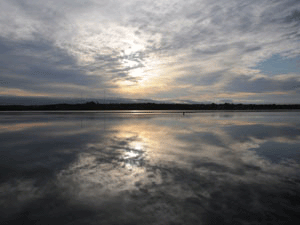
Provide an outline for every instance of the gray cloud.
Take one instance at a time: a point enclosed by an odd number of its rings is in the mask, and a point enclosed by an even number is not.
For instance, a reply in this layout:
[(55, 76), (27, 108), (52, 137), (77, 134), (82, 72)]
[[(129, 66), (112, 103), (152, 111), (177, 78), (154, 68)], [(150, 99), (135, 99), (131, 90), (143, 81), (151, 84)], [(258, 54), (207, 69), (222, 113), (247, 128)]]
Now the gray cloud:
[(253, 78), (246, 76), (242, 76), (235, 78), (228, 84), (227, 89), (227, 90), (231, 91), (240, 92), (248, 92), (259, 93), (266, 92), (287, 91), (292, 91), (296, 90), (299, 91), (300, 86), (300, 82), (298, 77), (288, 77), (284, 79), (269, 78), (263, 77), (253, 79)]
[(206, 73), (202, 75), (198, 68), (189, 68), (191, 69), (187, 71), (192, 73), (192, 75), (187, 75), (179, 78), (176, 80), (180, 83), (184, 83), (191, 84), (198, 86), (209, 86), (214, 84), (218, 82), (222, 77), (226, 71), (220, 71), (212, 73)]

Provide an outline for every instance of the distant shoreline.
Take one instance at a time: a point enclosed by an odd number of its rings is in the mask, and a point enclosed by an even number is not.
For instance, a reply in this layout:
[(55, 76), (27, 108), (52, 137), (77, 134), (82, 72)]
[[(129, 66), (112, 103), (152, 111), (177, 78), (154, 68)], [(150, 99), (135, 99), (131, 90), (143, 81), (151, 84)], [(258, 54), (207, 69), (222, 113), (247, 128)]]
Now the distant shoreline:
[(0, 105), (0, 111), (84, 111), (88, 110), (109, 111), (123, 111), (131, 110), (167, 110), (171, 111), (180, 110), (214, 111), (279, 111), (296, 110), (300, 110), (300, 104), (288, 104), (284, 105), (270, 104), (230, 104), (232, 103), (216, 104), (213, 103), (209, 104), (171, 104), (143, 103), (124, 103), (116, 104), (118, 103), (108, 104), (101, 104), (93, 102), (89, 102), (82, 104), (62, 104), (40, 105)]

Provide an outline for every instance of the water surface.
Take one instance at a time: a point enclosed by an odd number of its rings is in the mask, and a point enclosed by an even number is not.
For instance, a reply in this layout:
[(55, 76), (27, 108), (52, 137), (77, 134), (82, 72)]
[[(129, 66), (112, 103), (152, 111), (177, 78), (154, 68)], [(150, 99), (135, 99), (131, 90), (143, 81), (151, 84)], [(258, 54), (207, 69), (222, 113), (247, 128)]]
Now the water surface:
[(195, 113), (142, 112), (135, 111), (135, 113), (67, 112), (0, 112), (0, 224), (174, 224), (300, 224), (300, 112), (209, 112)]

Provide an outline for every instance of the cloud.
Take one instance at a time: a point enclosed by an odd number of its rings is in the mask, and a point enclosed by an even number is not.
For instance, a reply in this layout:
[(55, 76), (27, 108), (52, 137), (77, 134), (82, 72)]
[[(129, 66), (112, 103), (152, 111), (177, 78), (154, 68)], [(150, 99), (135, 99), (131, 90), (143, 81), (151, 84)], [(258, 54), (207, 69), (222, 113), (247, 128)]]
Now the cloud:
[(206, 73), (205, 75), (201, 74), (201, 71), (196, 67), (197, 68), (193, 67), (189, 70), (186, 68), (186, 72), (187, 71), (191, 71), (192, 75), (188, 75), (181, 77), (177, 78), (177, 82), (181, 83), (185, 83), (192, 84), (198, 86), (208, 86), (212, 85), (216, 83), (221, 79), (225, 72), (226, 71), (221, 71), (210, 73)]
[[(190, 87), (195, 89), (190, 97), (194, 99), (200, 98), (203, 93), (196, 90), (204, 90), (203, 86), (210, 86), (214, 92), (208, 95), (209, 100), (213, 100), (214, 95), (231, 91), (224, 89), (227, 83), (233, 83), (246, 73), (255, 77), (260, 71), (254, 67), (274, 55), (290, 58), (299, 55), (299, 18), (300, 4), (297, 0), (279, 1), (226, 1), (198, 1), (194, 0), (184, 1), (138, 1), (132, 0), (124, 2), (119, 0), (109, 1), (104, 0), (98, 1), (91, 0), (85, 1), (25, 1), (13, 0), (0, 2), (0, 59), (2, 66), (0, 76), (7, 84), (6, 88), (18, 88), (26, 91), (41, 90), (51, 93), (51, 87), (45, 89), (46, 83), (63, 83), (71, 85), (82, 85), (86, 87), (88, 96), (103, 96), (103, 87), (113, 96), (123, 96), (134, 98), (137, 93), (146, 98), (154, 95), (162, 99), (159, 95), (162, 91), (173, 89)], [(12, 75), (21, 78), (18, 85), (18, 78), (14, 81), (7, 78)], [(79, 95), (75, 90), (70, 90), (69, 96)], [(261, 86), (267, 85), (263, 79)], [(293, 71), (296, 76), (300, 76), (298, 72)], [(173, 98), (171, 93), (167, 98)], [(94, 93), (87, 91), (94, 89)], [(38, 83), (44, 83), (40, 87)], [(61, 93), (61, 89), (55, 91)]]
[(269, 92), (284, 91), (282, 92), (297, 91), (299, 94), (300, 82), (299, 77), (297, 76), (280, 76), (280, 75), (273, 78), (263, 77), (254, 77), (254, 78), (247, 76), (240, 76), (235, 78), (231, 80), (226, 89), (230, 91), (239, 92), (251, 92), (258, 93)]

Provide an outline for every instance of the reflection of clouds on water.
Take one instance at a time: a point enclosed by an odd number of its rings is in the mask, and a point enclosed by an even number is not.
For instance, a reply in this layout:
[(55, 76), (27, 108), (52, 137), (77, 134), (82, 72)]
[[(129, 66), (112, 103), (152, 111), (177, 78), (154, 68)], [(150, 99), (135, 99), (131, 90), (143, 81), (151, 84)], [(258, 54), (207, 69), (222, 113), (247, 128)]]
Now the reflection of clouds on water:
[(27, 179), (23, 180), (17, 179), (9, 182), (1, 183), (0, 188), (0, 217), (4, 218), (10, 216), (11, 211), (13, 211), (20, 212), (24, 206), (25, 206), (32, 201), (39, 199), (42, 195), (40, 190), (38, 188), (34, 187), (33, 180)]
[[(93, 224), (100, 220), (102, 224), (217, 224), (257, 224), (287, 222), (298, 219), (297, 213), (300, 209), (300, 192), (299, 161), (295, 160), (300, 142), (300, 133), (298, 128), (293, 125), (298, 122), (294, 117), (294, 122), (282, 119), (274, 125), (269, 121), (265, 123), (261, 122), (261, 113), (250, 114), (248, 119), (244, 114), (223, 117), (215, 114), (195, 114), (184, 118), (173, 115), (169, 117), (160, 115), (118, 116), (111, 120), (105, 120), (103, 115), (86, 121), (84, 127), (78, 126), (78, 119), (65, 117), (59, 122), (49, 121), (49, 126), (37, 127), (30, 127), (30, 132), (25, 133), (21, 130), (14, 131), (15, 138), (19, 138), (20, 144), (2, 151), (1, 167), (10, 172), (10, 177), (1, 172), (0, 188), (2, 192), (0, 206), (2, 210), (12, 196), (18, 196), (8, 210), (23, 218), (43, 219), (44, 223), (48, 220), (53, 222), (65, 221), (76, 224)], [(2, 146), (8, 146), (10, 140), (1, 140)], [(281, 149), (291, 147), (289, 152)], [(24, 143), (29, 137), (32, 142)], [(4, 163), (5, 156), (9, 163)], [(274, 156), (279, 160), (272, 160)], [(55, 215), (55, 220), (50, 215)]]
[(27, 129), (39, 127), (44, 126), (50, 125), (46, 123), (18, 123), (16, 124), (0, 125), (0, 132), (2, 133), (11, 132), (27, 130)]
[(73, 195), (80, 196), (80, 200), (84, 195), (85, 200), (89, 201), (100, 200), (96, 198), (110, 197), (116, 195), (123, 191), (130, 190), (138, 190), (138, 186), (146, 182), (158, 182), (156, 177), (151, 172), (147, 172), (145, 165), (146, 148), (145, 145), (135, 132), (127, 133), (123, 133), (121, 129), (120, 132), (112, 133), (112, 136), (106, 136), (106, 139), (104, 143), (88, 143), (82, 153), (79, 153), (77, 160), (66, 169), (62, 171), (58, 175), (59, 185), (72, 187), (72, 191), (70, 191)]
[(265, 125), (257, 124), (259, 125), (238, 126), (230, 126), (226, 127), (226, 132), (227, 132), (235, 139), (242, 142), (242, 141), (246, 141), (251, 139), (252, 138), (260, 139), (263, 140), (273, 138), (281, 137), (292, 140), (297, 139), (299, 140), (300, 134), (300, 129), (295, 127), (285, 126), (275, 126)]

